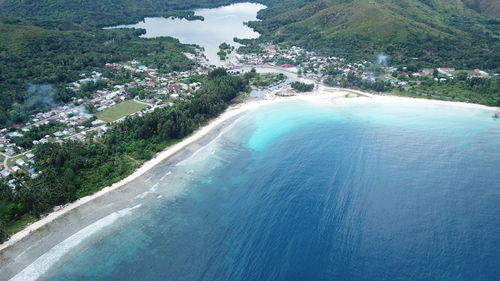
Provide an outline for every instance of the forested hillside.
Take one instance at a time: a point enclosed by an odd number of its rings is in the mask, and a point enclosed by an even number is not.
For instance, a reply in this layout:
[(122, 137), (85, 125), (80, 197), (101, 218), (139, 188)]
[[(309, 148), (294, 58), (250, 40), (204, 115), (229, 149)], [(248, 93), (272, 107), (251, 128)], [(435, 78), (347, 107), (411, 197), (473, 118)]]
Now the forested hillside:
[(387, 53), (397, 62), (419, 61), (436, 65), (441, 64), (459, 67), (475, 67), (498, 70), (500, 58), (500, 21), (490, 17), (485, 17), (458, 0), (445, 1), (441, 0), (324, 0), (314, 1), (306, 5), (302, 2), (292, 1), (290, 6), (275, 4), (275, 0), (260, 1), (271, 6), (282, 7), (262, 11), (259, 16), (264, 21), (253, 23), (253, 26), (264, 34), (263, 40), (273, 40), (277, 42), (289, 42), (327, 54), (359, 58), (368, 58), (378, 53)]
[[(250, 24), (264, 35), (262, 40), (289, 43), (316, 50), (322, 53), (357, 58), (368, 58), (377, 53), (387, 53), (397, 62), (422, 61), (428, 63), (452, 65), (458, 67), (475, 67), (499, 70), (500, 52), (500, 1), (492, 0), (255, 0), (269, 7), (259, 13), (260, 22)], [(193, 9), (203, 7), (211, 7), (238, 2), (243, 0), (204, 0), (200, 1), (162, 0), (135, 1), (131, 0), (106, 0), (102, 1), (82, 0), (0, 0), (0, 12), (14, 16), (39, 20), (55, 20), (99, 26), (135, 22), (146, 16), (177, 16), (193, 18)]]
[[(144, 39), (139, 37), (143, 31), (131, 30), (101, 30), (101, 26), (137, 21), (146, 16), (176, 16), (194, 19), (194, 12), (190, 9), (204, 7), (214, 7), (235, 2), (228, 0), (204, 0), (200, 1), (158, 0), (135, 1), (131, 0), (106, 0), (100, 1), (84, 0), (0, 0), (0, 75), (0, 127), (25, 121), (30, 114), (44, 110), (49, 106), (69, 101), (73, 93), (66, 90), (65, 84), (77, 80), (82, 72), (99, 69), (106, 63), (137, 59), (162, 72), (188, 69), (193, 64), (181, 52), (191, 51), (190, 47), (180, 44), (177, 40), (170, 38)], [(30, 102), (28, 87), (33, 84), (51, 84), (53, 91), (45, 94), (50, 95), (50, 102)]]
[(0, 0), (0, 14), (5, 14), (16, 17), (28, 19), (49, 20), (56, 20), (96, 26), (100, 26), (113, 25), (121, 23), (134, 23), (140, 20), (146, 16), (174, 16), (191, 18), (193, 14), (192, 10), (196, 8), (215, 7), (236, 2), (231, 0), (143, 0), (139, 1), (135, 0), (29, 0)]
[[(395, 64), (417, 63), (424, 67), (448, 66), (471, 69), (476, 68), (500, 71), (500, 22), (497, 12), (500, 6), (496, 0), (256, 0), (269, 7), (259, 12), (259, 17), (262, 21), (249, 23), (262, 34), (261, 42), (274, 42), (300, 46), (323, 54), (355, 59), (372, 59), (374, 55), (382, 53), (389, 55)], [(137, 21), (146, 16), (179, 16), (193, 18), (192, 8), (211, 7), (242, 1), (238, 0), (147, 0), (143, 1), (125, 0), (0, 0), (0, 92), (0, 125), (6, 125), (24, 121), (27, 115), (42, 109), (38, 106), (26, 108), (27, 85), (49, 83), (56, 87), (55, 101), (67, 101), (71, 96), (62, 85), (75, 80), (79, 72), (98, 67), (105, 63), (133, 59), (138, 59), (163, 71), (188, 68), (191, 64), (181, 53), (186, 47), (171, 39), (140, 39), (138, 31), (102, 30), (95, 27)]]
[(463, 0), (466, 5), (470, 8), (482, 14), (488, 15), (493, 17), (500, 18), (500, 1), (496, 0)]
[[(143, 32), (139, 30), (105, 30), (58, 22), (29, 22), (0, 16), (0, 93), (0, 125), (11, 124), (24, 121), (30, 114), (44, 109), (57, 103), (68, 102), (74, 93), (66, 89), (66, 84), (78, 80), (80, 73), (101, 68), (107, 63), (134, 59), (138, 59), (165, 72), (176, 70), (188, 69), (193, 63), (181, 53), (192, 51), (191, 47), (179, 43), (177, 39), (169, 38), (145, 39), (137, 37)], [(50, 94), (53, 99), (52, 104), (40, 103), (30, 103), (27, 91), (30, 84), (53, 84), (54, 92)]]

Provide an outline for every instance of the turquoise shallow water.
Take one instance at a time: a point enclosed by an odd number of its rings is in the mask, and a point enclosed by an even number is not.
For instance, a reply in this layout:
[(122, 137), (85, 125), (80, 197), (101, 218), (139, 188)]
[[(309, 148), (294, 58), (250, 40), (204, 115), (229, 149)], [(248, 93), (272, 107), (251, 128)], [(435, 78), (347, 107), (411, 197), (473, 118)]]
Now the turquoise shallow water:
[(251, 111), (222, 133), (205, 148), (170, 171), (165, 171), (147, 184), (156, 185), (153, 195), (145, 197), (133, 216), (118, 219), (112, 226), (88, 238), (59, 265), (44, 276), (50, 280), (497, 280), (500, 273), (500, 123), (492, 119), (487, 111), (433, 105), (377, 104), (362, 104), (333, 107), (294, 102), (267, 106)]

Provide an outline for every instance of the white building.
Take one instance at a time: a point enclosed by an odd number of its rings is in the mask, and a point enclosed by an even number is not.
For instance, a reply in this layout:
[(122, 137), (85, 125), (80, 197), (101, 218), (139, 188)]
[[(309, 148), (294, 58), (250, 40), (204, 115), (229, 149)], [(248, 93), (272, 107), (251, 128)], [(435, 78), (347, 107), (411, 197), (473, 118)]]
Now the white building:
[(26, 164), (26, 162), (22, 159), (18, 159), (15, 161), (17, 165), (21, 166), (25, 166)]

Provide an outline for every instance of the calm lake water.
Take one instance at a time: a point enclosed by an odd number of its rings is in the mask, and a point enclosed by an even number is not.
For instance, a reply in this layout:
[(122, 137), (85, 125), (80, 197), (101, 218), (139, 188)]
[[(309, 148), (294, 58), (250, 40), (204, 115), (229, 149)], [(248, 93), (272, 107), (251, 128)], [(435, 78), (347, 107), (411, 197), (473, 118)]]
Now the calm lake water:
[(195, 14), (204, 17), (204, 21), (189, 21), (184, 19), (156, 17), (154, 18), (145, 18), (144, 21), (131, 25), (121, 25), (113, 28), (142, 28), (146, 30), (144, 37), (149, 38), (165, 36), (169, 36), (179, 39), (181, 43), (192, 44), (196, 44), (205, 48), (205, 53), (207, 57), (212, 64), (218, 65), (222, 64), (217, 54), (219, 50), (219, 45), (224, 42), (237, 46), (239, 45), (232, 41), (234, 37), (246, 39), (258, 38), (259, 34), (243, 24), (246, 22), (257, 20), (256, 16), (258, 11), (265, 8), (264, 5), (252, 3), (240, 3), (217, 8), (195, 10)]
[[(261, 107), (235, 119), (197, 151), (175, 165), (157, 167), (152, 175), (142, 183), (149, 191), (130, 200), (130, 207), (107, 216), (59, 244), (30, 266), (33, 274), (51, 280), (392, 280), (499, 280), (500, 266), (500, 122), (491, 118), (491, 112), (458, 107), (406, 103), (356, 104), (338, 107), (296, 102), (289, 102)], [(46, 271), (48, 263), (54, 265)]]

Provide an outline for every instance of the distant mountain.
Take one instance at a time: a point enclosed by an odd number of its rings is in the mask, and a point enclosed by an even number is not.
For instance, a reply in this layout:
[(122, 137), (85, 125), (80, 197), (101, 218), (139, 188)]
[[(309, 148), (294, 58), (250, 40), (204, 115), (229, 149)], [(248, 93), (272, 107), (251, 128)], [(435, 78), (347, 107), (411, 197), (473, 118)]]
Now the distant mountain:
[[(500, 22), (482, 15), (460, 0), (317, 0), (297, 8), (293, 7), (272, 13), (263, 13), (259, 16), (264, 20), (254, 25), (265, 34), (265, 40), (273, 40), (277, 42), (288, 42), (329, 54), (367, 58), (381, 52), (389, 54), (398, 62), (423, 62), (429, 64), (437, 64), (498, 69), (500, 59), (499, 54)], [(261, 1), (273, 8), (273, 0)], [(479, 2), (488, 3), (484, 0)]]

